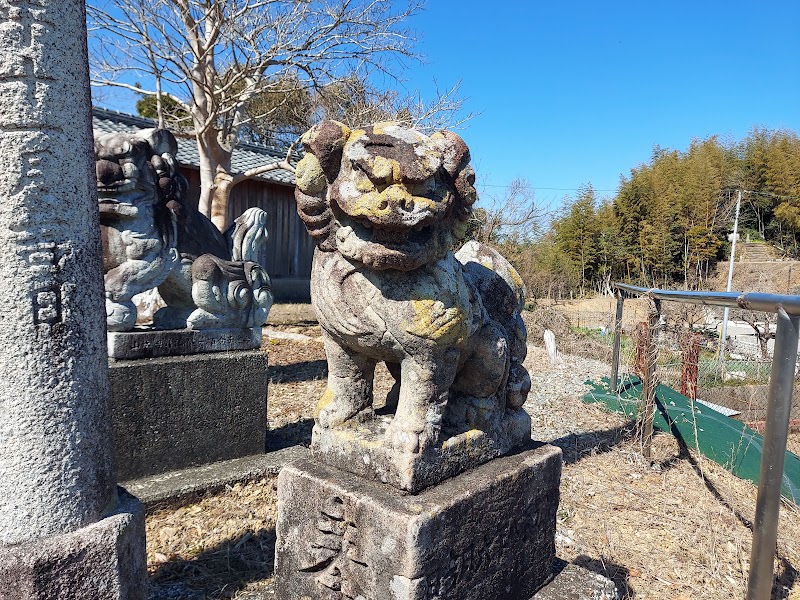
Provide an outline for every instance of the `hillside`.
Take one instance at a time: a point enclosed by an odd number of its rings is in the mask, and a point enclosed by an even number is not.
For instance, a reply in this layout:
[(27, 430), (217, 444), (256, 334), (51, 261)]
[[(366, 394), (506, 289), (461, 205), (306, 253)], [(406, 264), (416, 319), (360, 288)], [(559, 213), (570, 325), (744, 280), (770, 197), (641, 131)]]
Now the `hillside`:
[[(782, 294), (800, 294), (800, 261), (788, 260), (781, 260), (779, 250), (773, 246), (761, 243), (742, 244), (741, 251), (737, 245), (737, 259), (734, 264), (734, 270), (732, 282), (732, 291), (752, 291)], [(728, 262), (719, 262), (714, 275), (708, 281), (707, 289), (721, 291), (726, 289), (728, 266)]]

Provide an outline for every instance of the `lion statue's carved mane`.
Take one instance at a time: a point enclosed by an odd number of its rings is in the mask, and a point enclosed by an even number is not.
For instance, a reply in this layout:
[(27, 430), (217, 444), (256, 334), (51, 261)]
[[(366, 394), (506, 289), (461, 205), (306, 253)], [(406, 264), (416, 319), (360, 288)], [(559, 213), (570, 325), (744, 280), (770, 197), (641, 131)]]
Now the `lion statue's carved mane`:
[(339, 122), (326, 121), (308, 131), (302, 139), (306, 154), (296, 169), (298, 212), (317, 244), (312, 271), (312, 301), (322, 327), (329, 367), (328, 388), (316, 408), (316, 428), (333, 429), (373, 418), (373, 372), (377, 362), (385, 362), (396, 381), (386, 403), (397, 410), (385, 432), (385, 444), (404, 452), (419, 453), (438, 443), (443, 426), (463, 431), (473, 427), (503, 438), (498, 444), (506, 451), (530, 438), (530, 422), (521, 407), (531, 385), (522, 363), (526, 352), (525, 329), (519, 314), (524, 300), (523, 284), (513, 267), (496, 251), (471, 241), (454, 255), (451, 248), (464, 233), (476, 196), (468, 148), (459, 136), (447, 130), (428, 136), (398, 123), (380, 123), (354, 132)]

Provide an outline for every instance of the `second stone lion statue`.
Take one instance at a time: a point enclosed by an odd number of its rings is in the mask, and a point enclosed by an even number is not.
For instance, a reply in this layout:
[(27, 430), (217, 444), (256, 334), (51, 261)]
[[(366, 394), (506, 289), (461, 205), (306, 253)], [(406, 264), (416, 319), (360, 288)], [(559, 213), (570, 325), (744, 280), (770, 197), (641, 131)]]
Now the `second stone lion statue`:
[(252, 259), (259, 256), (267, 235), (264, 212), (256, 208), (247, 210), (224, 235), (212, 223), (186, 202), (187, 182), (178, 169), (176, 140), (168, 130), (150, 129), (131, 134), (116, 133), (95, 136), (95, 157), (105, 279), (107, 326), (110, 331), (129, 331), (136, 325), (137, 310), (132, 300), (134, 295), (157, 287), (166, 305), (154, 314), (154, 326), (161, 329), (189, 328), (193, 329), (261, 327), (272, 304), (270, 281), (265, 271)]
[(524, 299), (523, 284), (513, 267), (495, 250), (471, 241), (454, 254), (450, 249), (466, 227), (476, 195), (468, 148), (459, 136), (447, 130), (428, 136), (397, 123), (381, 123), (354, 132), (338, 122), (325, 121), (304, 135), (305, 157), (298, 163), (296, 196), (299, 214), (317, 243), (312, 272), (312, 301), (322, 327), (329, 368), (328, 387), (316, 410), (316, 427), (331, 430), (365, 422), (373, 418), (373, 374), (377, 362), (384, 361), (396, 381), (386, 403), (396, 411), (384, 434), (384, 444), (404, 453), (422, 453), (440, 441), (442, 429), (460, 432), (476, 429), (489, 433), (500, 454), (530, 439), (530, 419), (521, 408), (530, 388), (530, 379), (522, 364), (526, 354), (526, 333), (520, 314)]

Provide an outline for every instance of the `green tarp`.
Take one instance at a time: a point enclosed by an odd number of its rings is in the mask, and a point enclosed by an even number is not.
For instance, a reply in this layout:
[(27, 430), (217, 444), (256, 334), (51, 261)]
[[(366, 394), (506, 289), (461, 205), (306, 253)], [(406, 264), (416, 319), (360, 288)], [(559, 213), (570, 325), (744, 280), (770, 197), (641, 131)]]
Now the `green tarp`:
[[(738, 476), (758, 484), (760, 473), (763, 437), (749, 428), (741, 422), (726, 416), (702, 404), (694, 402), (667, 386), (658, 385), (656, 389), (656, 409), (653, 426), (662, 431), (671, 432), (689, 447), (696, 449), (705, 456), (723, 466)], [(583, 397), (586, 402), (601, 402), (614, 411), (635, 418), (642, 391), (642, 382), (638, 377), (632, 376), (622, 381), (619, 394), (609, 394), (609, 381), (607, 377), (598, 383), (588, 381), (594, 388)], [(800, 506), (800, 458), (787, 450), (785, 462), (782, 487), (782, 495)]]

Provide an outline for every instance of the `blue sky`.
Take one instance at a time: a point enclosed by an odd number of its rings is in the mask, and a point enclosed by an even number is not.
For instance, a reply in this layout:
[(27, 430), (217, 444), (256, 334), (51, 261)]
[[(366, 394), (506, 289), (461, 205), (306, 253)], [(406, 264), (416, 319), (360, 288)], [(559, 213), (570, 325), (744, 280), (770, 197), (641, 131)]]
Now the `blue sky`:
[(430, 94), (434, 77), (442, 89), (461, 81), (467, 109), (479, 113), (460, 133), (470, 146), (484, 203), (493, 195), (501, 195), (510, 181), (523, 176), (534, 185), (538, 202), (556, 203), (590, 181), (601, 196), (612, 196), (621, 178), (637, 165), (648, 161), (654, 145), (685, 150), (693, 139), (715, 134), (739, 140), (754, 126), (800, 130), (800, 3), (793, 1), (744, 1), (647, 2), (523, 1), (429, 0), (427, 9), (411, 22), (420, 35), (419, 49), (427, 58), (425, 66), (409, 65), (405, 86)]
[[(460, 80), (467, 111), (480, 113), (459, 132), (470, 146), (483, 202), (489, 204), (515, 178), (524, 177), (535, 187), (538, 203), (556, 205), (582, 185), (591, 182), (600, 197), (613, 196), (623, 175), (637, 165), (648, 161), (654, 145), (685, 150), (693, 139), (716, 134), (729, 139), (742, 139), (753, 126), (800, 130), (800, 2), (790, 0), (743, 1), (739, 0), (651, 1), (529, 1), (427, 0), (428, 7), (409, 23), (419, 37), (418, 49), (426, 58), (425, 64), (407, 63), (402, 75), (406, 89), (432, 98), (435, 80), (440, 89), (447, 89)], [(132, 95), (108, 92), (102, 105), (133, 112)]]

